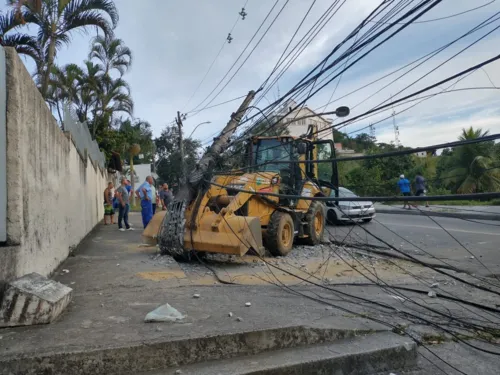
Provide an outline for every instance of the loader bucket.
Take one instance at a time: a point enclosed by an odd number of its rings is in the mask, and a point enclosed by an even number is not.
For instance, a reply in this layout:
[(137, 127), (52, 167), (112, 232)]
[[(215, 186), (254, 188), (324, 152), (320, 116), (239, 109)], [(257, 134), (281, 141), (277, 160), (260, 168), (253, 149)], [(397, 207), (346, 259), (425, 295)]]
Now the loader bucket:
[(262, 241), (262, 233), (260, 221), (258, 217), (231, 216), (215, 225), (218, 215), (214, 213), (206, 213), (201, 218), (197, 228), (192, 230), (186, 229), (184, 236), (184, 247), (193, 249), (198, 251), (236, 255), (243, 256), (251, 247), (260, 255), (264, 255), (264, 249)]
[(157, 239), (160, 227), (167, 212), (168, 211), (157, 211), (142, 233), (143, 241), (151, 245), (156, 245), (158, 240)]

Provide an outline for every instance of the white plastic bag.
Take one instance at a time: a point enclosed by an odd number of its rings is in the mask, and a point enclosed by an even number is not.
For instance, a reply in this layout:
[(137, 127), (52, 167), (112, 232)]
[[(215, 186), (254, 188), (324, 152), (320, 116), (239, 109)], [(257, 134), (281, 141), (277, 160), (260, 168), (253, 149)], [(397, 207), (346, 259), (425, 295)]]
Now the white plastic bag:
[(186, 316), (182, 315), (179, 311), (171, 306), (167, 303), (148, 313), (145, 318), (145, 322), (174, 322), (183, 320)]

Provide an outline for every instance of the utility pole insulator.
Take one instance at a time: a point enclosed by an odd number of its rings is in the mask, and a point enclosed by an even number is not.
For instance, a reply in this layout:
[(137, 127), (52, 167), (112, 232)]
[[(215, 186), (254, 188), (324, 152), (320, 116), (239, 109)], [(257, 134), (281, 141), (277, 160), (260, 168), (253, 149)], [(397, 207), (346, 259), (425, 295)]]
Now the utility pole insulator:
[(245, 18), (247, 15), (247, 14), (244, 7), (243, 7), (241, 11), (240, 10), (239, 14), (242, 18), (242, 20), (245, 20)]

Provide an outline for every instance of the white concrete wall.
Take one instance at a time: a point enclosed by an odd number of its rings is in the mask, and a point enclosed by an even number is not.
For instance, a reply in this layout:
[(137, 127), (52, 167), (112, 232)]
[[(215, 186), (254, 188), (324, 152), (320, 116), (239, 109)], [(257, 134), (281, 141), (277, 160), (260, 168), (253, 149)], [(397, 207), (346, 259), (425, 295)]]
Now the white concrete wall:
[(13, 49), (6, 48), (7, 110), (6, 122), (7, 134), (7, 247), (0, 247), (0, 282), (8, 280), (32, 272), (48, 275), (67, 257), (71, 249), (77, 245), (94, 227), (103, 218), (103, 194), (108, 178), (107, 173), (94, 164), (86, 155), (80, 155), (68, 134), (62, 132), (35, 85), (30, 75)]

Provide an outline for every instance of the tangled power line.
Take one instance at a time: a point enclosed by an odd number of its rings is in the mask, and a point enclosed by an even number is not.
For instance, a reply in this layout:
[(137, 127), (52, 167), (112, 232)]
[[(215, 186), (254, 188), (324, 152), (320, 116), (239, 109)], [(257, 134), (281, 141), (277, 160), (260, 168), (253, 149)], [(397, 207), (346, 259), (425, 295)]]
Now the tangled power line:
[[(416, 324), (424, 324), (473, 349), (497, 356), (500, 352), (495, 342), (500, 334), (500, 311), (497, 306), (466, 299), (438, 286), (441, 299), (449, 301), (473, 315), (477, 315), (476, 319), (454, 313), (442, 305), (438, 307), (427, 303), (418, 296), (428, 291), (389, 283), (359, 260), (345, 241), (355, 227), (378, 241), (407, 261), (427, 268), (474, 290), (496, 298), (500, 295), (500, 285), (495, 279), (469, 275), (463, 277), (449, 270), (451, 266), (441, 259), (435, 259), (443, 265), (430, 264), (397, 248), (357, 221), (351, 220), (352, 227), (342, 240), (327, 244), (329, 255), (316, 272), (306, 272), (306, 276), (280, 266), (261, 257), (260, 259), (273, 277), (272, 283), (283, 290), (354, 315), (364, 317), (386, 326), (413, 339), (435, 358), (461, 374), (466, 373), (434, 352), (431, 347), (410, 331), (378, 316), (394, 314)], [(493, 1), (486, 4), (444, 17), (425, 20), (419, 20), (439, 4), (442, 0), (400, 1), (383, 1), (345, 38), (283, 95), (262, 109), (258, 108), (258, 104), (279, 80), (346, 1), (335, 1), (293, 47), (289, 49), (315, 3), (311, 4), (272, 70), (259, 87), (259, 95), (254, 106), (257, 112), (238, 124), (238, 129), (245, 129), (227, 145), (227, 158), (236, 156), (236, 146), (266, 132), (274, 132), (286, 117), (295, 113), (319, 92), (335, 81), (334, 91), (318, 116), (332, 114), (336, 111), (323, 111), (327, 106), (340, 98), (332, 100), (343, 74), (412, 24), (434, 22), (459, 16), (490, 5)], [(399, 91), (390, 102), (384, 100), (372, 108), (334, 125), (328, 126), (312, 134), (318, 136), (379, 114), (394, 107), (410, 104), (405, 111), (424, 101), (442, 94), (465, 90), (453, 88), (465, 77), (500, 59), (499, 54), (406, 95), (399, 97), (406, 90), (500, 28), (498, 12), (461, 36), (424, 56), (360, 88), (360, 90), (389, 76), (410, 68), (365, 100), (377, 94), (460, 40), (488, 26), (492, 27), (476, 40)], [(477, 139), (451, 142), (417, 148), (397, 150), (392, 152), (355, 157), (302, 161), (296, 163), (327, 163), (395, 157), (448, 147), (460, 147), (500, 139), (500, 133)], [(286, 1), (257, 43), (230, 78), (212, 98), (208, 100), (229, 75), (277, 5), (276, 1), (257, 31), (233, 65), (206, 98), (188, 113), (194, 115), (204, 110), (233, 101), (238, 98), (210, 106), (237, 74), (272, 26), (288, 2)], [(327, 267), (333, 255), (368, 282), (362, 283), (328, 285), (321, 274), (321, 268)], [(239, 192), (265, 197), (276, 197), (282, 199), (303, 199), (309, 201), (401, 201), (401, 197), (305, 197), (299, 193), (287, 194), (249, 191), (233, 189)], [(342, 289), (341, 286), (377, 288), (397, 297), (398, 307), (375, 298), (370, 298)], [(437, 201), (468, 199), (487, 199), (500, 197), (500, 191), (487, 193), (404, 198), (409, 201)], [(420, 212), (446, 233), (492, 275), (490, 268), (476, 256), (473, 251), (455, 237), (437, 221), (422, 211)], [(285, 274), (310, 287), (307, 291), (283, 283), (274, 271)], [(400, 264), (387, 259), (427, 289), (433, 285)], [(278, 116), (273, 115), (277, 109), (293, 97), (296, 104)], [(247, 168), (229, 169), (221, 163), (218, 174), (244, 173)], [(427, 252), (384, 225), (388, 231), (422, 251)], [(207, 178), (204, 183), (220, 189), (225, 187)], [(360, 305), (376, 314), (367, 316), (358, 310)], [(291, 163), (277, 159), (256, 165)], [(339, 298), (352, 308), (331, 301), (333, 297)], [(252, 132), (266, 120), (266, 126), (257, 133)], [(447, 371), (427, 357), (443, 374)], [(238, 234), (234, 233), (244, 246), (250, 246)], [(426, 93), (441, 87), (441, 92)], [(442, 84), (451, 84), (444, 89)]]

